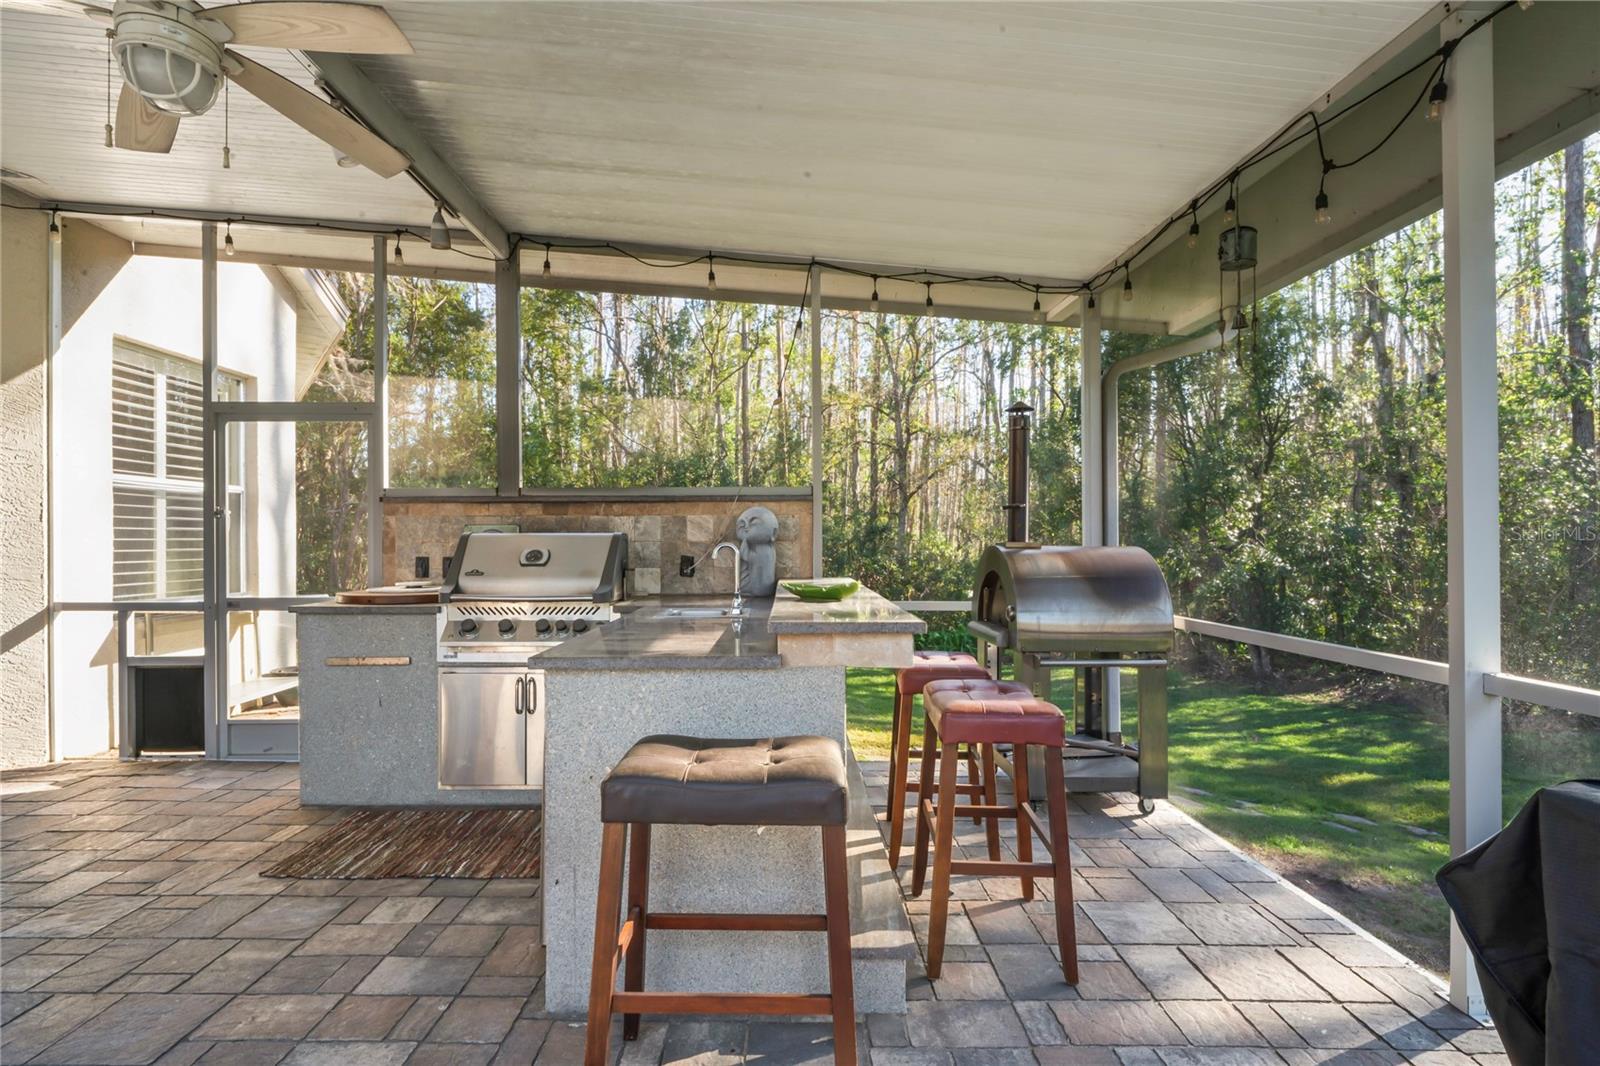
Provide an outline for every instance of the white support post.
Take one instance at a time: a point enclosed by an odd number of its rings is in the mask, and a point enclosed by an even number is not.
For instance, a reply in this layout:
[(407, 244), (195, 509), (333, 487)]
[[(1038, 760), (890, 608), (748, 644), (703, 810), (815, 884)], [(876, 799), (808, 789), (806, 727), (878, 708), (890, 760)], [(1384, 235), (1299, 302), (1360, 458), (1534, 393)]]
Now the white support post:
[[(65, 232), (58, 231), (59, 240), (47, 239), (48, 330), (45, 370), (45, 439), (46, 461), (45, 481), (46, 609), (46, 683), (47, 761), (54, 764), (59, 758), (59, 728), (57, 711), (54, 630), (56, 617), (55, 582), (57, 551), (54, 516), (57, 487), (54, 480), (56, 440), (55, 395), (55, 362), (62, 338), (62, 261)], [(52, 216), (52, 224), (60, 225)]]
[(373, 587), (384, 585), (382, 495), (389, 482), (388, 401), (387, 244), (383, 236), (375, 235), (373, 239), (373, 407), (368, 426), (369, 465), (367, 483), (368, 529), (368, 583)]
[[(1495, 177), (1492, 25), (1483, 27), (1457, 45), (1449, 67), (1450, 93), (1442, 123), (1447, 441), (1450, 853), (1458, 856), (1501, 829), (1502, 760), (1500, 699), (1484, 692), (1484, 675), (1501, 667), (1494, 181)], [(1485, 1011), (1472, 957), (1453, 919), (1450, 938), (1450, 997), (1456, 1007), (1481, 1018)], [(1445, 40), (1459, 36), (1480, 14), (1456, 13), (1440, 29)]]
[(522, 479), (522, 459), (520, 389), (521, 338), (520, 333), (520, 253), (514, 249), (509, 257), (496, 262), (495, 286), (496, 346), (496, 403), (497, 493), (503, 497), (520, 495)]
[[(1103, 520), (1102, 541), (1107, 547), (1120, 544), (1120, 484), (1119, 455), (1118, 376), (1102, 375), (1101, 396), (1103, 451), (1101, 458)], [(1105, 720), (1108, 737), (1117, 739), (1121, 738), (1121, 670), (1108, 668), (1105, 675)]]
[(811, 529), (812, 535), (811, 571), (813, 577), (821, 577), (823, 573), (823, 490), (824, 420), (824, 400), (821, 346), (821, 269), (814, 265), (810, 269), (810, 306), (809, 311), (811, 358), (810, 388), (811, 398), (811, 477), (812, 499)]
[(225, 475), (224, 440), (213, 414), (218, 353), (217, 228), (213, 221), (201, 224), (202, 314), (202, 515), (202, 594), (206, 635), (203, 669), (204, 735), (206, 758), (213, 759), (224, 757), (227, 678), (221, 668), (227, 636), (227, 574), (225, 514), (217, 484)]
[(1082, 498), (1081, 543), (1086, 546), (1104, 545), (1104, 515), (1103, 468), (1101, 311), (1088, 300), (1080, 303), (1080, 337), (1080, 437)]

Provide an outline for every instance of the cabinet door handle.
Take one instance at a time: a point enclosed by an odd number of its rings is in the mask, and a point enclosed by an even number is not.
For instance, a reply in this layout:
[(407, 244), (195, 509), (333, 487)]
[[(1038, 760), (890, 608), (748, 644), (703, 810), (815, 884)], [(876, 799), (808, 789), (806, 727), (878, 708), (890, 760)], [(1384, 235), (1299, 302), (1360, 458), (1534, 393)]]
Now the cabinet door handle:
[(519, 715), (524, 713), (526, 694), (526, 685), (525, 678), (518, 677), (516, 681), (515, 692), (515, 713)]

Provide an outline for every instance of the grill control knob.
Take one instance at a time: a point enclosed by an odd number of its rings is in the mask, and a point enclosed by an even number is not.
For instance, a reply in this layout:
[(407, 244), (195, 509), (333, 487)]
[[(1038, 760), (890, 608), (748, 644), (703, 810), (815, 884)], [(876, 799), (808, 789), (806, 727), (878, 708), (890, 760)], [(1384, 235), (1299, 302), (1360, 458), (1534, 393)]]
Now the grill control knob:
[(536, 630), (540, 635), (548, 634), (552, 627), (550, 622), (546, 619), (537, 619), (535, 624)]
[(512, 619), (501, 619), (498, 624), (498, 631), (503, 636), (509, 637), (515, 632), (516, 624)]
[(590, 627), (589, 622), (585, 620), (574, 620), (571, 625), (572, 631), (576, 634), (580, 634), (586, 632)]
[(477, 621), (471, 618), (464, 618), (459, 623), (458, 627), (461, 634), (465, 636), (472, 636), (478, 631), (478, 625)]
[(556, 623), (557, 634), (568, 632), (568, 624), (566, 620), (561, 620)]

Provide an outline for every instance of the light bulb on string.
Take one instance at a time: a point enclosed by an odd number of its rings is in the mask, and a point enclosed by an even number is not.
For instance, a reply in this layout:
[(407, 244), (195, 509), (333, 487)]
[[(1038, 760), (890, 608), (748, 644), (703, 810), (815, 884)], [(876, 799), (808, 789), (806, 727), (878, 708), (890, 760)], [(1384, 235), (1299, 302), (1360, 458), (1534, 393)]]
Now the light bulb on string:
[(547, 243), (545, 246), (545, 254), (541, 270), (542, 277), (546, 279), (550, 278), (552, 274), (552, 268), (550, 258), (551, 245)]
[(397, 231), (394, 249), (394, 262), (396, 266), (404, 266), (403, 252), (401, 244), (401, 235)]
[(449, 231), (442, 212), (442, 204), (437, 204), (435, 213), (430, 224), (430, 235), (429, 239), (430, 247), (436, 250), (450, 250), (452, 245)]
[(931, 281), (924, 284), (926, 289), (925, 307), (925, 311), (930, 312), (934, 309), (934, 303), (931, 291)]
[(717, 291), (717, 284), (714, 266), (714, 256), (708, 254), (708, 272), (706, 285), (708, 291), (713, 292)]
[(1097, 305), (1094, 292), (1091, 289), (1088, 294), (1087, 305), (1087, 310), (1092, 310), (1096, 309)]
[(1197, 201), (1191, 201), (1191, 224), (1189, 228), (1186, 243), (1187, 248), (1192, 249), (1197, 248), (1200, 231), (1197, 214), (1198, 205)]
[(1439, 121), (1442, 115), (1443, 109), (1448, 96), (1448, 85), (1442, 78), (1432, 86), (1429, 96), (1429, 103), (1426, 116), (1431, 121)]
[(233, 257), (236, 252), (234, 241), (231, 235), (231, 223), (225, 223), (225, 229), (224, 252), (226, 256)]
[(874, 313), (878, 312), (880, 308), (880, 300), (878, 290), (878, 279), (875, 275), (873, 278), (873, 286), (869, 303), (869, 310)]
[(1040, 287), (1035, 285), (1034, 289), (1035, 295), (1032, 308), (1033, 321), (1037, 324), (1043, 324), (1045, 320), (1045, 316), (1041, 306), (1040, 295)]
[(62, 234), (61, 229), (58, 223), (56, 214), (52, 211), (48, 231), (48, 239), (50, 244), (60, 246), (62, 239)]
[(1122, 301), (1127, 302), (1132, 301), (1134, 293), (1130, 275), (1126, 266), (1125, 269), (1125, 279), (1122, 291)]
[(1225, 202), (1223, 217), (1223, 226), (1232, 226), (1237, 218), (1237, 208), (1236, 193), (1237, 173), (1230, 178), (1229, 189), (1229, 194)]
[(1329, 198), (1324, 190), (1320, 189), (1314, 200), (1315, 222), (1319, 225), (1327, 224), (1332, 220), (1329, 208)]

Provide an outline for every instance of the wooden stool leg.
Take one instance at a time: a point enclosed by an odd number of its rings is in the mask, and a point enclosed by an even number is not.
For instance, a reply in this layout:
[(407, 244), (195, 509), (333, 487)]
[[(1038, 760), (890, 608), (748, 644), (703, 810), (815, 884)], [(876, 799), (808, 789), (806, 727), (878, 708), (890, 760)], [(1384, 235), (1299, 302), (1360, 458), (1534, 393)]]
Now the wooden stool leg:
[[(953, 788), (940, 790), (936, 788), (934, 754), (939, 746), (939, 740), (931, 722), (925, 718), (925, 722), (917, 808), (915, 854), (912, 896), (920, 896), (924, 885), (928, 860), (929, 828), (924, 811), (923, 801), (946, 792), (954, 796)], [(950, 747), (952, 766), (954, 747)]]
[(609, 1035), (618, 958), (620, 906), (622, 893), (623, 857), (627, 826), (623, 823), (606, 823), (603, 828), (587, 1030), (584, 1066), (605, 1066), (609, 1055)]
[(947, 744), (942, 751), (937, 813), (934, 836), (933, 889), (930, 912), (926, 971), (929, 979), (937, 979), (941, 970), (949, 902), (956, 792), (954, 788), (944, 783), (954, 781), (957, 767), (957, 745)]
[[(651, 836), (651, 825), (647, 823), (634, 823), (631, 827), (628, 855), (628, 871), (627, 914), (634, 917), (637, 923), (624, 960), (624, 989), (630, 991), (642, 991), (646, 957), (646, 920), (648, 913), (648, 894)], [(641, 1015), (624, 1013), (622, 1037), (629, 1041), (637, 1039)]]
[(1067, 984), (1078, 984), (1078, 967), (1067, 817), (1067, 806), (1062, 753), (1059, 749), (1045, 748), (1046, 785), (1052, 858), (1054, 863), (1053, 888), (1059, 947), (1061, 952), (1063, 973)]
[[(977, 745), (967, 744), (966, 749), (967, 780), (970, 785), (982, 787), (984, 779), (979, 760), (979, 753)], [(979, 793), (971, 793), (969, 803), (976, 804), (982, 801)], [(985, 820), (980, 816), (973, 816), (971, 822), (975, 825), (980, 824)]]
[[(983, 776), (982, 781), (981, 802), (991, 806), (997, 805), (998, 799), (997, 768), (994, 745), (985, 743), (981, 748)], [(980, 820), (984, 821), (988, 858), (993, 861), (999, 861), (1001, 857), (999, 822), (997, 818), (987, 817)]]
[(892, 760), (889, 802), (890, 833), (889, 854), (891, 869), (897, 869), (904, 831), (910, 749), (912, 709), (912, 695), (897, 692), (895, 706), (891, 756)]
[(856, 1066), (857, 1061), (855, 1008), (854, 1003), (845, 825), (822, 827), (822, 840), (829, 982), (833, 1027), (835, 1063), (844, 1066)]
[[(1029, 802), (1029, 782), (1027, 774), (1028, 751), (1025, 745), (1018, 744), (1013, 747), (1012, 758), (1013, 771), (1011, 777), (1015, 795), (1016, 853), (1019, 862), (1028, 863), (1032, 861), (1032, 843), (1033, 829), (1024, 812)], [(1024, 901), (1031, 901), (1034, 897), (1034, 878), (1028, 874), (1021, 877), (1021, 887)]]

